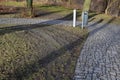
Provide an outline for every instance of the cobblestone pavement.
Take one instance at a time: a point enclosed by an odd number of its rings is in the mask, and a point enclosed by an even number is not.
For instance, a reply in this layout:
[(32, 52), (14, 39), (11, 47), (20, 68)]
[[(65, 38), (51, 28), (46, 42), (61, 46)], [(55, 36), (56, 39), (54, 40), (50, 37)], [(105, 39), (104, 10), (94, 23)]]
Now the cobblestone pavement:
[(120, 80), (120, 25), (110, 24), (111, 23), (113, 19), (112, 19), (106, 23), (94, 23), (89, 25), (88, 28), (90, 32), (90, 33), (87, 40), (86, 41), (78, 59), (76, 67), (75, 72), (74, 80)]

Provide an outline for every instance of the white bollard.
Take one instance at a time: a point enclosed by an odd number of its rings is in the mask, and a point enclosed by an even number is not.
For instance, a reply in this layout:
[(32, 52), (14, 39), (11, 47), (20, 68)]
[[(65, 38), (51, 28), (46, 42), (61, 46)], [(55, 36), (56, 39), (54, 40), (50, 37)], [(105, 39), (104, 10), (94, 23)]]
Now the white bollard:
[(83, 30), (84, 24), (84, 12), (82, 12), (82, 26), (81, 26)]
[(73, 12), (73, 27), (76, 27), (76, 9), (74, 9)]

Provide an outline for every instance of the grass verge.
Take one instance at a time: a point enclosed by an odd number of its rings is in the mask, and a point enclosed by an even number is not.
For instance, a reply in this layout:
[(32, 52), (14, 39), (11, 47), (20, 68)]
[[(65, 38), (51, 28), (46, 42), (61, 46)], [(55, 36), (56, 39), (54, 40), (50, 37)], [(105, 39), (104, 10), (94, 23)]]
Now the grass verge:
[(93, 17), (94, 18), (94, 22), (95, 21), (102, 19), (103, 19), (103, 22), (106, 22), (112, 19), (113, 18), (115, 19), (110, 23), (113, 24), (118, 24), (119, 26), (120, 22), (120, 18), (118, 17), (114, 17), (109, 15), (103, 14), (98, 14)]
[(24, 26), (14, 26), (14, 28), (7, 26), (3, 25), (3, 27), (1, 24), (0, 33), (0, 79), (3, 80), (72, 80), (73, 74), (74, 76), (74, 71), (77, 59), (80, 53), (81, 48), (88, 34), (86, 29), (82, 30), (79, 28), (67, 27), (63, 26), (59, 26), (51, 25), (52, 26), (46, 25), (41, 25), (35, 24), (37, 25), (26, 25), (26, 27)]

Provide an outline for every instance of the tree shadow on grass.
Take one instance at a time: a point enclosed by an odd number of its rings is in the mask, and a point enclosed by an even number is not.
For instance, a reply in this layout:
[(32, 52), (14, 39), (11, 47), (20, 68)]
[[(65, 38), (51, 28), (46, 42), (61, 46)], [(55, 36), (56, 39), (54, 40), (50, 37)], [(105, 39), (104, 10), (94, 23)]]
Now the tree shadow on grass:
[(62, 11), (55, 11), (47, 12), (41, 11), (41, 12), (36, 14), (35, 17), (45, 16), (48, 15), (61, 12)]
[(20, 13), (20, 10), (24, 8), (20, 7), (3, 7), (1, 8), (0, 9), (0, 15), (4, 15), (15, 14)]
[(13, 14), (15, 14), (19, 12), (0, 12), (0, 15), (4, 15)]
[(80, 45), (82, 43), (83, 39), (81, 37), (79, 38), (75, 41), (69, 44), (64, 46), (57, 50), (52, 52), (43, 58), (37, 61), (32, 64), (27, 65), (26, 64), (24, 68), (22, 68), (22, 70), (18, 68), (18, 70), (17, 68), (13, 74), (9, 74), (12, 75), (16, 76), (16, 79), (19, 80), (23, 80), (25, 78), (30, 78), (28, 77), (33, 76), (31, 75), (39, 71), (39, 69), (44, 68), (51, 62), (58, 58), (59, 57), (65, 54), (67, 50), (68, 51), (72, 51), (73, 50), (75, 46)]
[(94, 18), (92, 18), (87, 21), (89, 22), (91, 22), (96, 19)]
[(60, 20), (72, 20), (73, 16), (73, 13), (72, 13), (68, 14), (68, 15), (64, 17), (59, 19)]
[[(26, 64), (24, 68), (23, 67), (21, 71), (21, 68), (17, 68), (14, 72), (9, 74), (9, 78), (11, 76), (15, 76), (16, 80), (23, 80), (24, 78), (28, 78), (28, 77), (33, 75), (31, 74), (35, 74), (34, 73), (39, 71), (39, 69), (46, 67), (48, 64), (56, 59), (60, 56), (61, 56), (67, 52), (65, 51), (70, 51), (74, 49), (75, 46), (76, 48), (76, 46), (81, 44), (83, 40), (82, 36), (81, 38), (80, 36), (77, 40), (71, 43), (64, 46), (57, 50), (52, 52), (45, 57), (39, 60), (34, 62), (35, 63), (30, 64)], [(52, 20), (48, 21), (42, 22), (38, 24), (26, 25), (22, 25), (16, 26), (6, 27), (0, 28), (0, 35), (3, 35), (7, 33), (11, 33), (17, 31), (30, 30), (32, 29), (45, 27), (50, 26), (52, 25), (61, 23), (62, 21), (55, 22), (54, 24), (48, 24), (46, 23), (50, 23), (54, 21), (55, 20)], [(59, 20), (61, 19), (56, 19)], [(63, 18), (64, 20), (64, 17)]]
[(92, 18), (98, 14), (94, 13), (92, 14), (91, 15), (90, 13), (89, 18)]
[(96, 22), (88, 26), (89, 27), (93, 27), (103, 22), (103, 19), (101, 19), (97, 21)]
[[(71, 12), (71, 13), (64, 17), (57, 20), (73, 20), (73, 12)], [(77, 11), (76, 16), (77, 20), (79, 16), (80, 16), (82, 15), (78, 12)]]
[[(113, 18), (112, 18), (107, 22), (98, 28), (95, 29), (90, 32), (91, 34), (92, 35), (93, 35), (99, 31), (105, 28), (106, 27), (116, 19), (114, 16)], [(94, 25), (90, 26), (92, 27), (93, 26), (94, 28)]]
[(90, 22), (94, 20), (96, 18), (94, 16), (98, 15), (95, 13), (92, 14), (91, 14), (87, 17), (89, 17), (89, 21), (87, 22)]

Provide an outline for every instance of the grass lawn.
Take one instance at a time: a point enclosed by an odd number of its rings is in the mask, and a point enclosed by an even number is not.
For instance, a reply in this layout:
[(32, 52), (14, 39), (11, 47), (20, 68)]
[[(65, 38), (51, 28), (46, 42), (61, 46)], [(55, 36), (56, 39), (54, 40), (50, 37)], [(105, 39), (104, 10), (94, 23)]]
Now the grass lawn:
[(75, 66), (77, 60), (80, 54), (80, 51), (85, 40), (88, 34), (86, 29), (82, 30), (79, 27), (75, 28), (66, 26), (44, 25), (39, 24), (35, 24), (33, 25), (15, 26), (9, 25), (0, 25), (0, 80), (70, 80), (73, 78)]
[(26, 2), (22, 2), (10, 1), (2, 1), (4, 2), (0, 2), (0, 5), (8, 6), (19, 7), (25, 7), (26, 6)]
[[(103, 14), (89, 13), (89, 21), (91, 21), (95, 22), (101, 20), (103, 20), (102, 23), (105, 23), (110, 21), (111, 22), (108, 24), (116, 24), (120, 25), (120, 17), (114, 17), (109, 15)], [(113, 20), (111, 21), (109, 20)]]
[[(63, 17), (69, 15), (68, 18), (70, 16), (72, 18), (73, 13), (72, 15), (73, 11), (74, 10), (67, 8), (66, 8), (59, 6), (44, 5), (42, 5), (34, 3), (34, 11), (35, 17), (37, 14), (37, 17), (34, 18), (40, 17), (38, 18), (43, 18), (43, 14), (46, 19), (47, 18), (50, 18), (48, 16), (46, 17), (45, 16), (48, 15), (52, 16), (51, 17), (50, 16), (51, 20), (53, 16), (53, 18), (56, 17)], [(22, 8), (25, 8), (25, 4), (26, 6), (25, 2), (21, 2), (7, 1), (9, 2), (4, 2), (0, 3), (0, 5), (10, 6), (15, 7), (19, 7), (19, 11), (18, 9), (17, 13), (10, 13), (0, 14), (0, 17), (4, 18), (2, 17), (9, 17), (7, 18), (12, 17), (16, 18), (23, 17), (25, 16), (23, 15), (28, 15), (29, 12), (25, 9)], [(81, 10), (78, 10), (78, 14), (80, 17), (81, 13)], [(20, 8), (21, 6), (21, 10)]]

